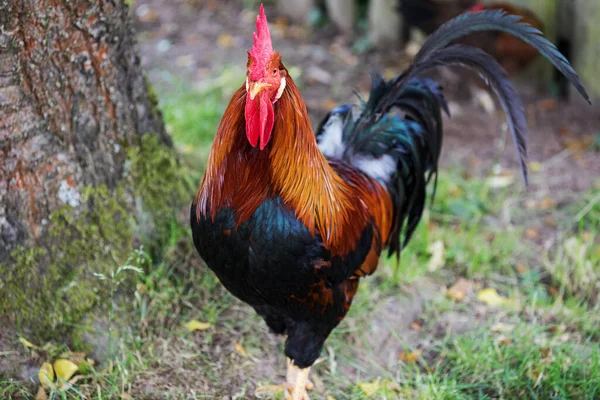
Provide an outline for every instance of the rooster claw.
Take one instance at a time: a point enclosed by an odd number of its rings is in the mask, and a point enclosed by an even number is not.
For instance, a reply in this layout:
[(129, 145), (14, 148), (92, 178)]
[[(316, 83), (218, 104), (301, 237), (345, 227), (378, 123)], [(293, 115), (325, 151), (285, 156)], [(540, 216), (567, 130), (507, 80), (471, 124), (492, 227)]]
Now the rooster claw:
[(280, 385), (263, 385), (256, 388), (254, 394), (258, 399), (277, 399), (283, 393), (285, 400), (310, 400), (307, 391), (310, 391), (314, 389), (314, 385), (311, 381), (307, 381), (305, 387), (305, 391), (298, 390), (299, 393), (294, 393), (294, 383), (287, 382)]

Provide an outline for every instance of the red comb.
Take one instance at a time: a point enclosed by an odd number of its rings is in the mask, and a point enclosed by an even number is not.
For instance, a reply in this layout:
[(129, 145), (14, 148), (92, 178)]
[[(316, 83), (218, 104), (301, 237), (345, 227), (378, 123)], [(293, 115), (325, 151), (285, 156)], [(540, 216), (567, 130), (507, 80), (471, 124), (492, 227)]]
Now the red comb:
[(476, 13), (481, 12), (486, 10), (485, 5), (482, 3), (477, 3), (472, 7), (467, 10), (467, 12), (469, 12)]
[(272, 45), (271, 37), (263, 5), (261, 3), (260, 10), (260, 15), (257, 16), (256, 21), (256, 31), (253, 35), (254, 39), (254, 45), (248, 52), (249, 55), (253, 60), (249, 74), (249, 78), (253, 80), (258, 80), (262, 78), (270, 59), (274, 52)]

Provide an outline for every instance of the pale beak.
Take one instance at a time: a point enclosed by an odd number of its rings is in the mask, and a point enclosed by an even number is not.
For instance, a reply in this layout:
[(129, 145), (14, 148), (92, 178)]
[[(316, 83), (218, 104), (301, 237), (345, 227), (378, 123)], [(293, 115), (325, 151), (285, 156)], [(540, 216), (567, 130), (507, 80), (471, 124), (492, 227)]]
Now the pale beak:
[(253, 100), (256, 96), (259, 93), (264, 89), (272, 85), (269, 85), (271, 84), (260, 82), (250, 82), (247, 90), (250, 95), (250, 99)]

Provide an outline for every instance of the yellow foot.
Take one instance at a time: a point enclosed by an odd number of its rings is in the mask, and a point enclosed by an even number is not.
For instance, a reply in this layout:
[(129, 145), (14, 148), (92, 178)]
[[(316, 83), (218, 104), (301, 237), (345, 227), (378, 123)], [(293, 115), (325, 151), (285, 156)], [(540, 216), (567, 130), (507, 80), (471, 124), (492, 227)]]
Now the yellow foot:
[(285, 400), (311, 400), (306, 392), (314, 389), (313, 383), (308, 380), (308, 376), (310, 368), (303, 369), (297, 368), (289, 358), (287, 361), (287, 371), (286, 380), (287, 382), (281, 385), (267, 385), (259, 386), (255, 391), (255, 396), (260, 399), (274, 399), (279, 398), (283, 393)]
[(292, 361), (288, 359), (287, 385), (287, 389), (285, 392), (285, 400), (311, 400), (306, 390), (311, 390), (315, 387), (308, 379), (310, 368), (301, 369), (295, 366)]
[[(283, 393), (285, 400), (296, 400), (292, 393), (294, 393), (294, 385), (286, 382), (286, 383), (279, 385), (263, 385), (256, 388), (254, 393), (257, 398), (262, 399), (273, 399), (282, 398), (280, 397)], [(305, 392), (313, 390), (314, 386), (310, 381), (305, 384)], [(305, 397), (297, 397), (300, 399), (306, 400), (310, 400), (307, 394), (305, 394)]]

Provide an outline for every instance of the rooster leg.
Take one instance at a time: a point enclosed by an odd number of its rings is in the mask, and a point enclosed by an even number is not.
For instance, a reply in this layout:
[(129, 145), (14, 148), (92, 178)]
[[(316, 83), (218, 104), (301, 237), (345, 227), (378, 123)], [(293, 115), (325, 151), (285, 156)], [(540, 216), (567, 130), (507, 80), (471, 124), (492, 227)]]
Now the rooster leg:
[[(264, 385), (257, 388), (254, 394), (259, 398), (275, 398), (283, 392), (286, 400), (310, 400), (307, 394), (307, 391), (313, 390), (314, 386), (308, 379), (309, 368), (303, 370), (295, 366), (294, 365), (292, 359), (287, 358), (287, 367), (286, 382), (281, 385)], [(304, 383), (304, 389), (296, 389), (297, 383), (301, 387), (303, 381)], [(298, 383), (298, 379), (300, 379), (301, 383)]]
[(310, 400), (307, 390), (311, 390), (315, 387), (308, 379), (310, 368), (301, 369), (295, 366), (292, 361), (288, 358), (287, 361), (288, 368), (287, 373), (287, 382), (285, 396), (286, 400)]

